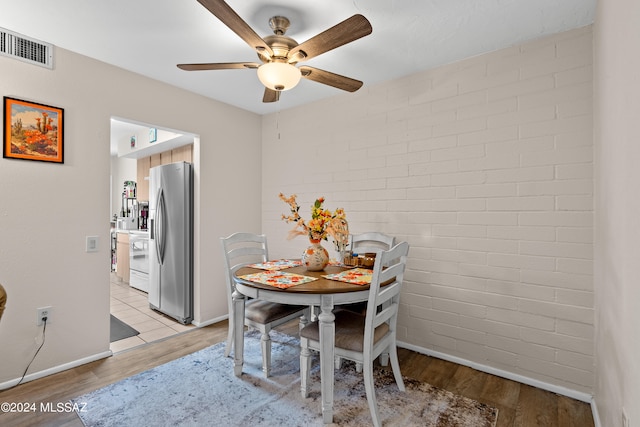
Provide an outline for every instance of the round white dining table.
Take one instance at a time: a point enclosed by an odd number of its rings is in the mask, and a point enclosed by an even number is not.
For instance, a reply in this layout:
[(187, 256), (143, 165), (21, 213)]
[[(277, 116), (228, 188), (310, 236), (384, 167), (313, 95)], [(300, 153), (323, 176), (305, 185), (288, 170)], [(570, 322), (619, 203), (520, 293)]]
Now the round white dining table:
[[(248, 267), (243, 267), (236, 271), (234, 278), (236, 289), (233, 295), (233, 313), (235, 325), (244, 325), (245, 309), (245, 301), (247, 297), (285, 304), (306, 305), (320, 307), (320, 312), (318, 316), (320, 337), (321, 390), (322, 398), (322, 413), (324, 424), (333, 423), (334, 367), (335, 329), (333, 309), (337, 305), (366, 301), (369, 295), (369, 285), (357, 285), (324, 278), (323, 275), (342, 272), (348, 268), (337, 266), (328, 266), (322, 271), (316, 272), (308, 271), (302, 265), (281, 271), (318, 278), (316, 280), (282, 289), (269, 285), (250, 281), (239, 277), (264, 271), (256, 268)], [(237, 377), (242, 375), (244, 339), (244, 328), (236, 327), (234, 337), (234, 372)]]

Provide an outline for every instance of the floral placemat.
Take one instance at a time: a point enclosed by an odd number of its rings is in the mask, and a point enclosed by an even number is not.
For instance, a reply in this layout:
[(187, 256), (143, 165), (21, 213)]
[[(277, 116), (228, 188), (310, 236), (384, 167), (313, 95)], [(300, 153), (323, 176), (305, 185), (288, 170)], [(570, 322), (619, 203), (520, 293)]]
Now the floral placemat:
[(334, 280), (344, 282), (352, 284), (363, 285), (367, 285), (371, 283), (372, 277), (372, 270), (368, 269), (360, 268), (356, 268), (344, 271), (340, 273), (330, 274), (322, 276), (327, 279)]
[(239, 278), (250, 281), (273, 286), (278, 288), (285, 289), (297, 285), (317, 280), (317, 278), (274, 270), (267, 270), (267, 271), (245, 275), (239, 276)]
[(281, 260), (275, 260), (269, 261), (262, 263), (258, 263), (247, 265), (250, 267), (262, 269), (267, 270), (281, 270), (298, 266), (302, 265), (302, 262), (299, 260), (279, 259)]

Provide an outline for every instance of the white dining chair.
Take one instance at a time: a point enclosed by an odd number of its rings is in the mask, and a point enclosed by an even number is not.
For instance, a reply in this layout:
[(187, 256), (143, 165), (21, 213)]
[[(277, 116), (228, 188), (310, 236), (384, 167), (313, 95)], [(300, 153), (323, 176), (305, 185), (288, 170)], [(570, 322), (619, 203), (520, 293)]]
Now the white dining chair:
[[(374, 266), (368, 301), (368, 308), (365, 315), (345, 310), (335, 312), (335, 355), (364, 364), (364, 382), (369, 407), (374, 425), (380, 426), (378, 406), (375, 395), (373, 373), (373, 361), (383, 353), (389, 354), (395, 380), (400, 392), (405, 390), (398, 359), (396, 344), (396, 327), (400, 295), (409, 247), (408, 242), (401, 242), (390, 250), (378, 252)], [(311, 359), (311, 350), (320, 351), (319, 326), (318, 320), (304, 326), (300, 332), (301, 350), (300, 362), (301, 376), (301, 390), (303, 397), (307, 397), (309, 392), (309, 379)]]
[[(390, 250), (395, 244), (395, 237), (379, 232), (366, 232), (359, 234), (353, 234), (349, 236), (349, 249), (355, 254), (373, 253), (382, 250)], [(353, 311), (364, 313), (366, 310), (366, 303), (355, 303), (339, 307), (339, 309), (347, 309)]]
[(388, 250), (395, 245), (395, 237), (381, 232), (367, 232), (363, 233), (350, 235), (350, 243), (349, 248), (354, 253), (361, 254), (369, 252), (375, 252), (378, 250)]
[[(372, 231), (356, 234), (349, 235), (349, 249), (355, 254), (375, 253), (381, 250), (390, 250), (395, 244), (396, 237), (380, 232)], [(363, 302), (340, 306), (335, 310), (348, 310), (363, 314), (367, 311), (367, 302)], [(335, 366), (338, 370), (342, 363), (342, 359), (337, 355), (335, 358)], [(385, 354), (380, 360), (384, 367), (388, 364), (388, 360)], [(362, 371), (362, 365), (358, 363), (356, 366), (357, 373)]]
[(229, 329), (225, 352), (225, 356), (229, 356), (233, 347), (234, 328), (246, 326), (258, 330), (262, 333), (261, 340), (263, 371), (266, 377), (270, 377), (271, 361), (271, 343), (270, 332), (273, 328), (283, 324), (297, 317), (301, 317), (301, 328), (308, 318), (309, 307), (305, 306), (283, 304), (251, 299), (245, 303), (245, 316), (244, 325), (235, 325), (233, 318), (233, 303), (232, 296), (235, 290), (234, 273), (240, 268), (249, 264), (269, 261), (266, 235), (239, 232), (221, 239), (224, 259), (227, 285), (227, 298), (229, 313)]

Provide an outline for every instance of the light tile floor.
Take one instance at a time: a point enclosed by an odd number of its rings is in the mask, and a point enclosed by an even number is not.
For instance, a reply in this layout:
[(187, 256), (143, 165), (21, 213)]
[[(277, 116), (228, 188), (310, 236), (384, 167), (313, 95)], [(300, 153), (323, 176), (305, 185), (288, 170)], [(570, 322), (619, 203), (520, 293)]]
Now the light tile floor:
[(147, 293), (138, 290), (119, 280), (113, 273), (110, 282), (110, 307), (111, 314), (140, 332), (139, 335), (110, 343), (111, 352), (115, 353), (133, 348), (146, 343), (162, 339), (195, 328), (195, 325), (184, 325), (171, 318), (149, 308), (148, 297)]

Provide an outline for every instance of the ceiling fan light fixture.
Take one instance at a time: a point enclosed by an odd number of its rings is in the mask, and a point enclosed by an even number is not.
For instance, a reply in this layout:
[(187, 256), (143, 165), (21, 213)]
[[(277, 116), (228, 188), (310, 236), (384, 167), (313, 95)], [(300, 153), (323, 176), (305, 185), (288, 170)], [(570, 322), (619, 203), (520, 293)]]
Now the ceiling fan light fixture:
[(263, 64), (258, 68), (257, 73), (259, 79), (264, 86), (270, 89), (280, 91), (292, 89), (294, 87), (298, 84), (301, 78), (301, 71), (293, 65), (282, 62), (272, 62)]

